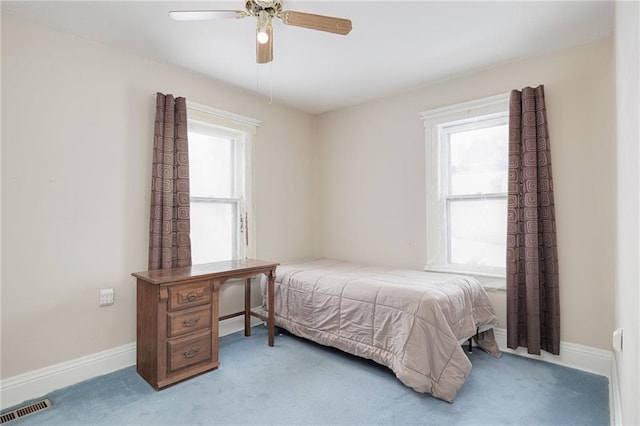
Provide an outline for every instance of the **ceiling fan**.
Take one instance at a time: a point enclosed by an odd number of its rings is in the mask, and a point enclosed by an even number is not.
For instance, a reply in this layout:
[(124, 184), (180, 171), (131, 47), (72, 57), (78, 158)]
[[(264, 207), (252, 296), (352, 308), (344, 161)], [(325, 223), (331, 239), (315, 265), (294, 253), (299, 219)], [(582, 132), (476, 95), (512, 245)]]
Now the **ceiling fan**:
[(351, 20), (346, 19), (300, 12), (282, 10), (282, 0), (247, 0), (245, 6), (246, 10), (195, 10), (169, 11), (169, 17), (177, 21), (204, 20), (230, 18), (243, 18), (249, 16), (257, 17), (256, 42), (256, 63), (269, 63), (273, 58), (273, 32), (271, 23), (273, 18), (279, 18), (284, 24), (344, 35), (348, 34), (352, 28)]

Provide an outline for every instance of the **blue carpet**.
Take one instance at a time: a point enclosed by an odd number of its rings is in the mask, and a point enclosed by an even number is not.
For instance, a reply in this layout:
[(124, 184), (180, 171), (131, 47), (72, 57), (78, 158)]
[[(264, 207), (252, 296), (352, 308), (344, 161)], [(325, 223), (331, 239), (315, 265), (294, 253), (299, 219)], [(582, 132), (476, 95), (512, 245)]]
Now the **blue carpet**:
[(606, 377), (508, 354), (497, 360), (477, 349), (469, 355), (474, 369), (452, 405), (425, 394), (420, 394), (401, 384), (387, 368), (287, 334), (276, 336), (276, 346), (270, 349), (266, 343), (266, 326), (254, 327), (253, 337), (245, 338), (241, 332), (220, 338), (220, 368), (156, 392), (130, 367), (47, 394), (54, 407), (17, 420), (10, 425), (201, 425), (228, 424), (288, 424), (399, 425), (403, 424), (438, 425), (609, 425), (608, 384)]

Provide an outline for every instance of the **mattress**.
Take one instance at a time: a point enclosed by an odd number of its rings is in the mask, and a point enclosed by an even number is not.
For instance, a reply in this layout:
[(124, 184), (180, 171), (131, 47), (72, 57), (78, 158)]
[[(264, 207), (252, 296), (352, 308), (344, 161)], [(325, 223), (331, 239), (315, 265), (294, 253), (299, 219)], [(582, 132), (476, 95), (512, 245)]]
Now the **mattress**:
[[(274, 291), (276, 324), (294, 334), (324, 345), (335, 347), (351, 354), (373, 360), (390, 368), (401, 382), (419, 392), (427, 393), (451, 403), (471, 371), (471, 363), (459, 343), (475, 335), (479, 327), (489, 326), (496, 323), (495, 312), (481, 284), (474, 277), (374, 266), (333, 259), (320, 259), (309, 262), (277, 266)], [(494, 337), (485, 333), (484, 341)]]

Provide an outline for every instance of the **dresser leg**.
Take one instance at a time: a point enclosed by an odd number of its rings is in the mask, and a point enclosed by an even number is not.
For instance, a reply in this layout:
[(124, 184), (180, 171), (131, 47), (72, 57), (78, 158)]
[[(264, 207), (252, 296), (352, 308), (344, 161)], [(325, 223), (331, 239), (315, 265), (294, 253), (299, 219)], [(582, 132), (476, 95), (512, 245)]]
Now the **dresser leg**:
[(251, 336), (251, 278), (247, 278), (245, 281), (245, 287), (244, 291), (245, 299), (245, 311), (244, 315), (245, 325), (245, 331), (244, 333), (246, 337)]
[(275, 269), (270, 271), (268, 278), (268, 289), (267, 293), (268, 297), (268, 303), (267, 307), (268, 311), (268, 345), (272, 347), (274, 346), (275, 323), (274, 300), (274, 291)]

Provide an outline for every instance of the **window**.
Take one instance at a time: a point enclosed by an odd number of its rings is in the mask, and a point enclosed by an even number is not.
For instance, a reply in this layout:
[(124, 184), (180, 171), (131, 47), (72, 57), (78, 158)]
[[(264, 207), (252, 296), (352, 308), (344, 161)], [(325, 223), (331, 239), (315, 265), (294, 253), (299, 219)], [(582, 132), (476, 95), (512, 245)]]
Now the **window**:
[(226, 260), (238, 259), (250, 256), (252, 248), (250, 215), (251, 149), (251, 137), (258, 123), (251, 119), (237, 116), (197, 104), (188, 103), (188, 123), (190, 190), (192, 263), (198, 264)]
[(505, 276), (508, 148), (508, 94), (421, 113), (426, 129), (427, 174), (427, 266), (428, 270), (495, 276)]

